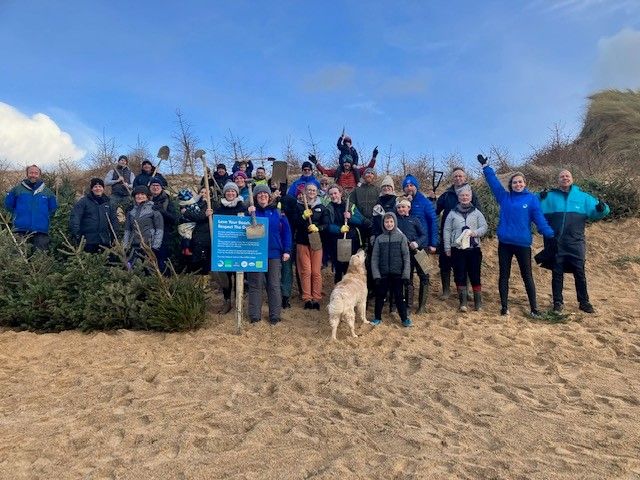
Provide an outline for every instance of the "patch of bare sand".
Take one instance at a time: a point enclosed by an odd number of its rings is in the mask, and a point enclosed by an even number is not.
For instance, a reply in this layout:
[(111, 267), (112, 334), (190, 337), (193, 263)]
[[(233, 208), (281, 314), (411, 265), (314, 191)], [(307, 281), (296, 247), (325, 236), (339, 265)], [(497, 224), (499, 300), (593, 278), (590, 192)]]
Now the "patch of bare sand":
[[(274, 328), (264, 322), (246, 326), (240, 337), (234, 334), (233, 316), (210, 315), (210, 324), (200, 331), (181, 334), (155, 334), (136, 332), (38, 334), (8, 331), (0, 334), (0, 478), (9, 478), (473, 478), (635, 478), (640, 475), (640, 348), (638, 280), (640, 265), (632, 263), (622, 270), (609, 263), (622, 255), (640, 255), (640, 244), (635, 236), (640, 226), (638, 220), (617, 224), (600, 223), (589, 227), (589, 287), (598, 315), (573, 314), (568, 324), (533, 323), (524, 316), (528, 304), (517, 271), (511, 281), (511, 318), (499, 317), (495, 240), (484, 243), (485, 311), (456, 314), (455, 301), (441, 302), (432, 291), (428, 315), (415, 317), (415, 328), (404, 329), (387, 314), (381, 327), (358, 326), (359, 339), (348, 338), (348, 326), (340, 324), (338, 341), (332, 344), (326, 311), (308, 312), (297, 307), (287, 311), (283, 322)], [(550, 275), (536, 268), (539, 302), (546, 309), (550, 303)], [(571, 277), (566, 282), (566, 310), (578, 312)]]

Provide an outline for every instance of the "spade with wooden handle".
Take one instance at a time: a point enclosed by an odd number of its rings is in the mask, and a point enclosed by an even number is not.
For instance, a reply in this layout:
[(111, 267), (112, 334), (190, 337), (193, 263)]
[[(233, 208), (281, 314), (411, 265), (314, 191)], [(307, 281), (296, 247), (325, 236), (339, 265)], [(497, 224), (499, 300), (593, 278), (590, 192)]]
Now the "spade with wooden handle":
[[(352, 238), (347, 239), (347, 235), (346, 231), (343, 235), (343, 238), (339, 238), (337, 241), (337, 260), (340, 262), (349, 262), (352, 255)], [(345, 212), (349, 212), (349, 197), (347, 197), (345, 208)], [(348, 220), (345, 216), (344, 224), (345, 226), (348, 224)]]
[[(321, 238), (319, 232), (308, 232), (309, 243), (312, 250), (317, 251), (322, 249), (322, 243)], [(306, 193), (303, 193), (303, 201), (304, 199), (305, 210), (309, 209)], [(313, 224), (312, 217), (308, 217), (309, 225)]]
[[(246, 227), (246, 233), (247, 239), (257, 239), (265, 237), (265, 225), (257, 223), (255, 211), (251, 211), (251, 224)], [(255, 207), (254, 203), (252, 187), (250, 182), (248, 186), (249, 194), (249, 203), (251, 207)]]

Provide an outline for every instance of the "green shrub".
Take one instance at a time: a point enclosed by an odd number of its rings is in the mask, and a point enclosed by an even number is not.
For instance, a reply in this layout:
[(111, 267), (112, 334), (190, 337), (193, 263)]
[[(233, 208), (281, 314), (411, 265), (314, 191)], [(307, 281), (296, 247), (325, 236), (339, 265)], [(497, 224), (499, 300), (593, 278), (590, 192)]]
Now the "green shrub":
[(578, 181), (577, 184), (585, 191), (604, 201), (609, 205), (611, 212), (607, 219), (617, 219), (637, 216), (640, 215), (640, 191), (627, 178), (618, 178), (611, 181), (604, 181), (591, 178)]

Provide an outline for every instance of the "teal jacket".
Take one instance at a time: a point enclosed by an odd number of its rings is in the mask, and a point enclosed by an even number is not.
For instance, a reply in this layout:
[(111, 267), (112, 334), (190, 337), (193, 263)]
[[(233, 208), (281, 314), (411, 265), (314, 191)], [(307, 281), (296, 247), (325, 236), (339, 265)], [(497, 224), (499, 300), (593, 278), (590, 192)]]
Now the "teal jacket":
[(572, 185), (568, 193), (558, 189), (553, 189), (540, 196), (542, 212), (554, 231), (557, 242), (559, 256), (570, 256), (584, 260), (586, 252), (585, 239), (585, 225), (587, 220), (600, 220), (610, 213), (610, 208), (605, 203), (602, 211), (597, 211), (598, 199), (583, 191), (577, 185)]

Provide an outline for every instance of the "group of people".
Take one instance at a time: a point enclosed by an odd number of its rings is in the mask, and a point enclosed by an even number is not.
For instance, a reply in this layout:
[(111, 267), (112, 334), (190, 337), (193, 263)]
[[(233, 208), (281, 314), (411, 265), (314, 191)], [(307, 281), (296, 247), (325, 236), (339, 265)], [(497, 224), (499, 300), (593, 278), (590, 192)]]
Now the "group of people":
[[(338, 141), (340, 156), (336, 168), (324, 168), (312, 154), (302, 165), (300, 177), (289, 185), (268, 180), (263, 166), (254, 170), (251, 162), (237, 162), (229, 175), (224, 164), (217, 164), (215, 173), (205, 172), (198, 194), (184, 188), (175, 199), (167, 193), (167, 180), (145, 159), (139, 176), (132, 173), (124, 154), (104, 178), (92, 178), (87, 193), (74, 205), (70, 220), (70, 232), (75, 241), (84, 238), (84, 249), (91, 253), (110, 247), (121, 233), (131, 266), (151, 250), (160, 270), (168, 273), (167, 262), (179, 236), (181, 255), (189, 270), (209, 274), (211, 267), (211, 215), (254, 215), (268, 219), (268, 272), (247, 274), (248, 314), (252, 322), (260, 321), (264, 288), (267, 293), (269, 322), (278, 324), (283, 308), (289, 308), (293, 283), (296, 279), (304, 309), (320, 309), (323, 287), (322, 269), (331, 265), (336, 284), (347, 271), (348, 262), (338, 256), (338, 241), (348, 239), (353, 253), (362, 248), (367, 251), (367, 288), (375, 303), (373, 325), (381, 324), (384, 303), (397, 311), (403, 326), (411, 326), (410, 312), (425, 313), (430, 277), (417, 258), (418, 253), (438, 255), (443, 299), (450, 296), (450, 278), (453, 271), (460, 312), (467, 312), (471, 298), (476, 311), (482, 308), (481, 239), (487, 232), (487, 223), (478, 200), (461, 166), (451, 171), (452, 184), (438, 197), (423, 194), (418, 178), (407, 174), (402, 181), (402, 192), (396, 192), (394, 179), (386, 174), (378, 185), (374, 168), (378, 152), (376, 147), (367, 166), (358, 166), (359, 158), (350, 138), (343, 134)], [(501, 210), (497, 230), (501, 315), (508, 315), (508, 294), (512, 260), (515, 255), (528, 297), (531, 317), (540, 316), (532, 272), (532, 222), (544, 237), (545, 248), (539, 263), (552, 270), (553, 310), (562, 311), (563, 273), (573, 272), (580, 310), (592, 314), (585, 273), (585, 221), (606, 217), (610, 207), (573, 184), (572, 174), (565, 169), (559, 174), (557, 187), (535, 194), (527, 190), (525, 176), (519, 172), (512, 174), (505, 189), (485, 157), (478, 155), (483, 173)], [(14, 231), (40, 249), (48, 249), (49, 220), (57, 207), (55, 194), (43, 184), (39, 167), (32, 165), (26, 169), (26, 178), (9, 192), (4, 204), (13, 215)], [(224, 298), (220, 313), (230, 312), (234, 275), (215, 273)], [(418, 278), (418, 296), (414, 303), (414, 273)], [(313, 174), (314, 166), (325, 175), (319, 179)], [(125, 213), (124, 226), (118, 218), (118, 209)], [(104, 187), (112, 187), (108, 198)], [(207, 198), (206, 192), (220, 192)], [(253, 202), (248, 201), (252, 189)]]

